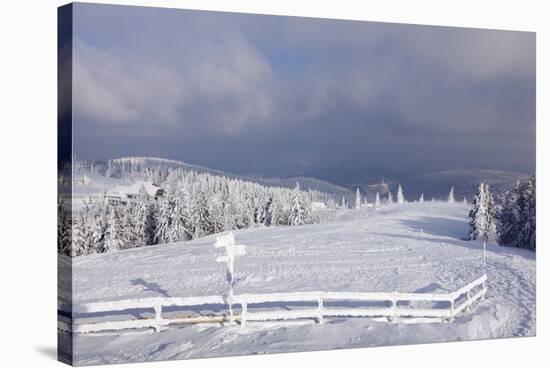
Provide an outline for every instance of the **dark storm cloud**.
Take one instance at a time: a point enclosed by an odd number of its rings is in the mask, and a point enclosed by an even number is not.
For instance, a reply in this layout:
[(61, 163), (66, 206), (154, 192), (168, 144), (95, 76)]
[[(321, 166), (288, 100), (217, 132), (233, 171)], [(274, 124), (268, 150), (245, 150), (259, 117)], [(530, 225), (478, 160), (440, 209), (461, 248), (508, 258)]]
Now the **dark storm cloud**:
[(127, 155), (152, 155), (172, 158), (236, 172), (281, 175), (310, 172), (322, 168), (344, 165), (376, 170), (383, 168), (399, 173), (411, 173), (465, 166), (515, 170), (529, 172), (535, 169), (535, 38), (533, 33), (436, 27), (143, 8), (78, 4), (76, 8), (74, 75), (75, 143), (77, 156), (84, 158), (105, 158)]

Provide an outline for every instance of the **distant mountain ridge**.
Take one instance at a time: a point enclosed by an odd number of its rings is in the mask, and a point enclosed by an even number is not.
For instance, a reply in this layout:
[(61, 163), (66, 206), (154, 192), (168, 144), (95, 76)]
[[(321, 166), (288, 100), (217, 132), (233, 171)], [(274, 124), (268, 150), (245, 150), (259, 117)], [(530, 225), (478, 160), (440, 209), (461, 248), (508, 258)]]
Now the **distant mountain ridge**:
[(470, 201), (476, 193), (481, 182), (488, 184), (497, 196), (514, 187), (517, 181), (525, 180), (531, 176), (524, 173), (497, 170), (481, 169), (461, 169), (440, 171), (426, 174), (398, 176), (390, 173), (386, 176), (381, 176), (378, 170), (376, 175), (369, 175), (369, 171), (363, 169), (357, 170), (356, 176), (352, 175), (350, 169), (337, 168), (333, 170), (326, 169), (311, 173), (311, 176), (334, 183), (352, 190), (358, 188), (372, 198), (378, 192), (384, 197), (390, 190), (395, 194), (398, 185), (402, 185), (407, 199), (414, 200), (419, 198), (422, 193), (428, 201), (430, 198), (443, 199), (447, 197), (451, 188), (454, 187), (456, 200), (461, 200), (465, 197)]
[[(383, 178), (369, 177), (366, 173), (356, 179), (338, 180), (334, 183), (327, 179), (319, 178), (315, 176), (302, 175), (283, 178), (273, 178), (250, 175), (240, 175), (189, 163), (183, 161), (163, 158), (142, 156), (144, 157), (125, 157), (108, 160), (123, 165), (136, 165), (152, 168), (180, 168), (201, 173), (207, 173), (239, 179), (269, 186), (292, 188), (298, 183), (302, 189), (306, 190), (310, 189), (331, 194), (337, 199), (343, 196), (349, 201), (353, 198), (356, 187), (361, 189), (362, 194), (366, 193), (370, 202), (378, 191), (383, 197), (391, 190), (395, 195), (398, 185), (402, 185), (407, 200), (417, 200), (423, 193), (426, 200), (434, 199), (443, 199), (447, 197), (451, 188), (454, 187), (455, 199), (462, 200), (465, 196), (470, 202), (476, 192), (481, 182), (488, 184), (497, 196), (514, 187), (517, 182), (528, 179), (530, 175), (523, 173), (497, 170), (479, 169), (461, 169), (440, 171), (431, 173), (398, 178), (387, 177)], [(108, 161), (85, 161), (84, 166), (94, 165), (104, 171), (108, 168)]]
[(518, 181), (522, 181), (528, 179), (530, 175), (522, 173), (496, 170), (478, 169), (461, 169), (457, 170), (449, 170), (414, 176), (406, 179), (402, 181), (404, 189), (408, 191), (410, 196), (418, 198), (423, 192), (427, 198), (433, 197), (438, 198), (443, 198), (448, 195), (451, 187), (454, 187), (455, 197), (457, 200), (461, 200), (465, 197), (470, 201), (477, 191), (480, 183), (488, 184), (495, 195), (502, 194), (508, 190), (512, 189)]

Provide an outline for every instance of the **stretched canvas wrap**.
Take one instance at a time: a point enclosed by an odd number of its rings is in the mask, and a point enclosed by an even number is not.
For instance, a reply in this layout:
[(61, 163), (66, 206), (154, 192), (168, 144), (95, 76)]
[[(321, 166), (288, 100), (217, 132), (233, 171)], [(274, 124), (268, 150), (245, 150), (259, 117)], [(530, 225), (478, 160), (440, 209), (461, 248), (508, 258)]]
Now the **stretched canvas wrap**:
[(92, 4), (70, 4), (59, 8), (58, 245), (58, 359), (73, 366), (275, 353), (527, 336), (536, 335), (535, 140), (535, 33), (523, 32)]

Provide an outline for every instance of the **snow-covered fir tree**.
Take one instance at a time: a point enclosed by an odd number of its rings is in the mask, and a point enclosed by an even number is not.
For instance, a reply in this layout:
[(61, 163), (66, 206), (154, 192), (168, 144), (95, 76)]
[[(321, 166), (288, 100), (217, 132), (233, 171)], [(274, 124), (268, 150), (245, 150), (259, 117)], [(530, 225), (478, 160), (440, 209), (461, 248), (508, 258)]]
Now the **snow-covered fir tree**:
[[(163, 242), (173, 242), (192, 239), (195, 229), (192, 224), (190, 207), (189, 209), (184, 198), (177, 195), (161, 202), (168, 204), (166, 206), (168, 211), (167, 215), (168, 217), (167, 222), (158, 225), (163, 227)], [(166, 227), (162, 225), (169, 225)]]
[(397, 203), (399, 204), (403, 204), (405, 203), (405, 199), (402, 187), (401, 185), (398, 186), (397, 197)]
[(497, 224), (494, 201), (489, 186), (483, 183), (481, 183), (478, 191), (474, 198), (469, 216), (471, 220), (470, 223), (469, 239), (474, 241), (478, 239), (492, 243), (497, 242)]
[[(195, 197), (192, 203), (191, 210), (190, 220), (193, 231), (193, 238), (197, 238), (209, 235), (214, 233), (214, 224), (212, 219), (208, 202), (206, 195), (201, 190), (195, 194)], [(253, 227), (253, 223), (249, 221), (248, 225)], [(253, 211), (247, 211), (250, 213)]]
[(451, 187), (451, 189), (448, 196), (448, 203), (455, 203), (454, 192), (454, 187)]
[(361, 207), (361, 196), (359, 188), (356, 189), (355, 205), (355, 209), (360, 209)]
[(84, 201), (82, 209), (79, 212), (73, 211), (71, 232), (72, 238), (70, 250), (70, 255), (74, 257), (92, 253), (97, 246), (95, 243), (95, 233), (94, 235), (96, 220), (93, 215), (93, 204), (89, 198), (88, 200)]
[(273, 212), (274, 202), (273, 197), (270, 196), (267, 200), (267, 201), (263, 207), (263, 211), (264, 215), (262, 224), (265, 226), (271, 226), (273, 223)]
[(531, 178), (523, 182), (518, 182), (515, 188), (505, 194), (504, 199), (499, 216), (499, 238), (500, 244), (522, 248), (536, 250), (536, 180), (534, 174)]
[(161, 198), (158, 203), (158, 210), (155, 216), (155, 221), (156, 225), (154, 241), (158, 243), (166, 243), (170, 241), (169, 231), (171, 224), (172, 215), (173, 209), (172, 210), (173, 202), (166, 198)]
[(507, 191), (504, 196), (499, 214), (498, 232), (499, 236), (499, 243), (505, 245), (515, 245), (521, 227), (520, 222), (520, 212), (517, 205), (518, 199), (518, 187), (520, 186), (520, 182), (518, 182), (513, 190)]
[(64, 201), (62, 199), (58, 199), (58, 218), (57, 231), (58, 251), (60, 254), (71, 255), (71, 242), (72, 234), (70, 217)]
[(125, 206), (119, 208), (121, 219), (121, 225), (123, 228), (123, 232), (122, 239), (123, 245), (120, 249), (124, 249), (143, 246), (143, 243), (141, 237), (141, 233), (139, 229), (137, 214), (137, 204), (133, 202)]
[(390, 204), (394, 203), (393, 202), (393, 197), (391, 191), (388, 191), (387, 203)]
[(534, 175), (528, 180), (522, 182), (518, 188), (518, 192), (517, 205), (520, 216), (520, 223), (521, 225), (516, 244), (517, 247), (525, 248), (535, 250), (536, 248), (536, 180)]
[(378, 192), (376, 194), (374, 205), (375, 207), (379, 207), (380, 205), (380, 196)]
[(93, 204), (93, 211), (95, 215), (89, 225), (91, 228), (91, 246), (88, 250), (88, 254), (95, 253), (103, 253), (106, 251), (105, 246), (105, 241), (108, 224), (109, 216), (110, 206), (108, 206), (102, 201)]
[(72, 226), (72, 241), (70, 251), (70, 256), (75, 257), (82, 255), (87, 254), (87, 251), (89, 243), (89, 234), (85, 216), (81, 213), (73, 217)]
[(342, 198), (340, 207), (343, 209), (347, 209), (348, 207), (347, 202), (345, 197), (343, 196)]
[(303, 225), (309, 223), (310, 219), (310, 215), (311, 211), (303, 197), (299, 184), (297, 183), (295, 189), (292, 194), (292, 199), (289, 217), (289, 225), (293, 226), (298, 225)]
[(124, 230), (122, 226), (121, 222), (120, 210), (118, 210), (116, 206), (110, 206), (108, 210), (108, 215), (106, 224), (104, 246), (104, 252), (109, 252), (124, 249)]
[(288, 224), (288, 213), (285, 209), (283, 205), (283, 201), (276, 195), (274, 195), (274, 199), (271, 208), (271, 226), (283, 226)]
[(419, 203), (424, 203), (424, 194), (422, 193), (419, 199)]

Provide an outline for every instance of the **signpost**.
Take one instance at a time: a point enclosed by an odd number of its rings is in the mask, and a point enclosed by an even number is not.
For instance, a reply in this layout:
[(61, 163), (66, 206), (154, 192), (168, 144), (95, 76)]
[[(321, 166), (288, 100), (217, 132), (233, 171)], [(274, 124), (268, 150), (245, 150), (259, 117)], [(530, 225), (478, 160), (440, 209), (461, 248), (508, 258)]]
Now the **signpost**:
[(234, 268), (235, 256), (246, 255), (245, 245), (241, 244), (235, 244), (234, 236), (232, 232), (227, 233), (229, 234), (218, 236), (215, 244), (215, 248), (225, 248), (225, 255), (219, 256), (216, 259), (217, 262), (223, 263), (227, 263), (227, 272), (226, 277), (229, 287), (226, 299), (229, 307), (230, 319), (230, 323), (234, 323), (234, 317), (232, 308), (234, 281)]
[(485, 275), (487, 273), (486, 268), (486, 241), (484, 241), (483, 244), (483, 271)]

